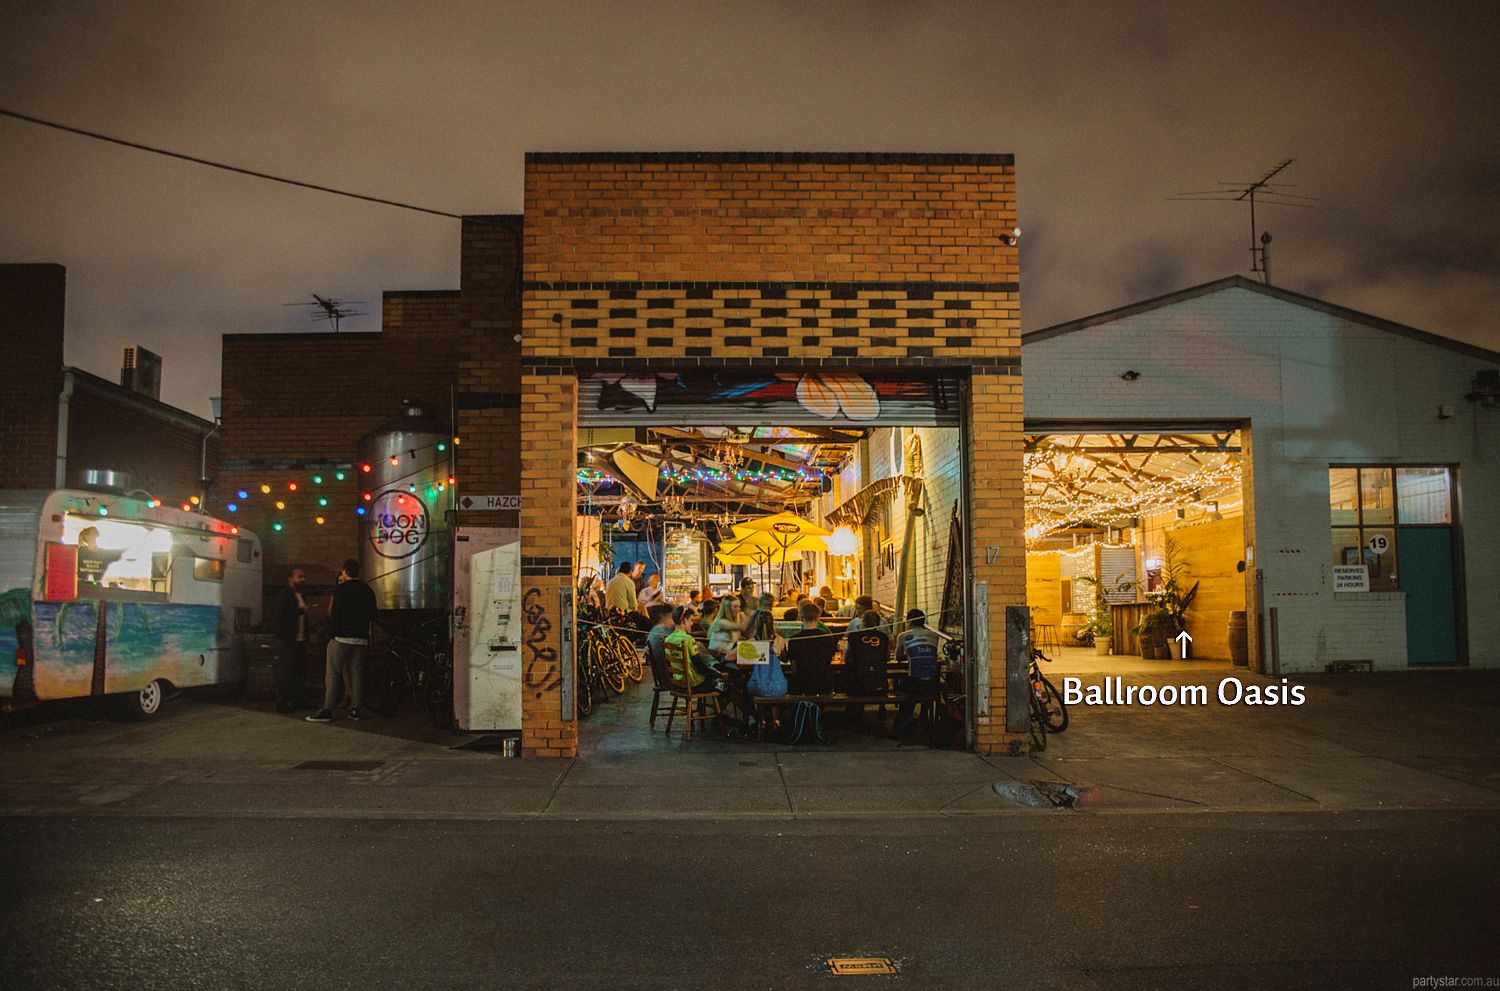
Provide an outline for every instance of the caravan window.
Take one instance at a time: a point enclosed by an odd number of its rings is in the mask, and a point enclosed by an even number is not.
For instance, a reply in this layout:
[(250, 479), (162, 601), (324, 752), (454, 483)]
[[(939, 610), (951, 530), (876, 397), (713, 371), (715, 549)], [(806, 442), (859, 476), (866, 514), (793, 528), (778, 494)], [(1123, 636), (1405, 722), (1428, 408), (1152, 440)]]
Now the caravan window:
[(218, 559), (195, 557), (193, 572), (196, 581), (222, 583), (224, 572), (224, 561)]
[(69, 515), (65, 518), (62, 545), (75, 548), (77, 595), (84, 598), (112, 597), (111, 592), (125, 593), (123, 597), (166, 597), (169, 589), (170, 563), (173, 544), (170, 530), (143, 522)]

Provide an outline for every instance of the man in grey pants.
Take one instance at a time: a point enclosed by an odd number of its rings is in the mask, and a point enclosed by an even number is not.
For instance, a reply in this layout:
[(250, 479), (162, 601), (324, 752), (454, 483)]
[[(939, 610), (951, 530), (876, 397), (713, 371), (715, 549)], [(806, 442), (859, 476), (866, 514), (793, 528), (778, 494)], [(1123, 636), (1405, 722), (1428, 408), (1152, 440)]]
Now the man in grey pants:
[(339, 584), (333, 596), (330, 609), (330, 640), (327, 647), (325, 670), (325, 693), (322, 709), (306, 719), (311, 722), (327, 723), (333, 721), (333, 710), (342, 688), (341, 670), (347, 665), (351, 684), (351, 707), (348, 718), (356, 720), (360, 719), (365, 664), (370, 638), (371, 625), (376, 615), (376, 601), (373, 591), (360, 578), (361, 569), (358, 560), (350, 559), (344, 562), (338, 578)]

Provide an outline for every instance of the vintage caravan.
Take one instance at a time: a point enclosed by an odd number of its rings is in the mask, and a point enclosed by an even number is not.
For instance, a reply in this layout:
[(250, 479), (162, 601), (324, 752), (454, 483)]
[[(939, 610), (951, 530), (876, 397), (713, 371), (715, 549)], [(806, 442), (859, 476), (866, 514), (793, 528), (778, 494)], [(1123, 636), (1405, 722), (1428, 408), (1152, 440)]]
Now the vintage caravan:
[(240, 681), (246, 672), (242, 639), (259, 621), (262, 587), (259, 538), (224, 520), (165, 506), (141, 493), (74, 490), (0, 490), (0, 701), (8, 708), (65, 698), (116, 696), (138, 717), (153, 716), (172, 690)]

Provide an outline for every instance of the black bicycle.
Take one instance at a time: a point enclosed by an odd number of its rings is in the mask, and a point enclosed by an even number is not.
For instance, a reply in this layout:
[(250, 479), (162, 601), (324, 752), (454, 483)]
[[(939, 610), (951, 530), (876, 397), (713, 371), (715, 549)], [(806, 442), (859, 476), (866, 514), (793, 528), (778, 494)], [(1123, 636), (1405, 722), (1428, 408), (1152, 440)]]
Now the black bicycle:
[(1031, 720), (1030, 725), (1032, 740), (1038, 749), (1046, 749), (1046, 733), (1061, 733), (1067, 729), (1069, 717), (1061, 694), (1040, 669), (1038, 661), (1052, 662), (1041, 650), (1033, 647), (1029, 675), (1031, 688), (1030, 699)]
[(423, 709), (434, 728), (451, 728), (453, 724), (453, 659), (447, 644), (402, 631), (389, 631), (389, 637), (383, 646), (372, 653), (370, 697), (376, 710), (386, 717), (392, 716), (407, 697), (415, 700)]

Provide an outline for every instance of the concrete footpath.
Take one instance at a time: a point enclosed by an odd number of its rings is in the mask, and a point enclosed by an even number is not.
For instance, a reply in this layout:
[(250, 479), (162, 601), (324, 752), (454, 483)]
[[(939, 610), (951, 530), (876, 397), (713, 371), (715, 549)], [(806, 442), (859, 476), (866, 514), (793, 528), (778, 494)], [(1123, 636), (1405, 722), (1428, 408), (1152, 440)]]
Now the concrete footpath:
[[(475, 736), (434, 731), (411, 716), (317, 725), (274, 713), (265, 705), (179, 698), (156, 722), (120, 723), (82, 706), (10, 719), (0, 732), (0, 813), (19, 816), (93, 815), (303, 818), (606, 819), (844, 818), (848, 817), (1106, 815), (1113, 813), (1447, 809), (1500, 809), (1500, 672), (1443, 672), (1301, 677), (1309, 697), (1305, 706), (1268, 708), (1210, 706), (1170, 709), (1073, 707), (1070, 729), (1030, 756), (986, 756), (901, 745), (893, 739), (835, 731), (834, 747), (794, 748), (708, 737), (688, 743), (647, 731), (642, 698), (619, 701), (585, 721), (581, 758), (573, 760), (507, 759), (493, 752), (462, 749)], [(1170, 675), (1173, 684), (1217, 684), (1227, 671)], [(1143, 672), (1126, 676), (1132, 684), (1163, 683)], [(1239, 671), (1244, 682), (1271, 683)]]

